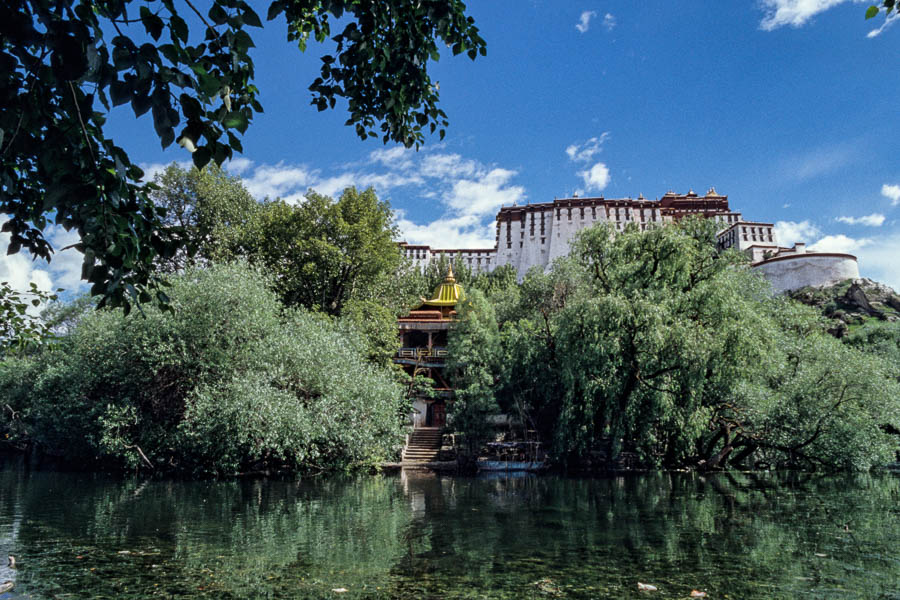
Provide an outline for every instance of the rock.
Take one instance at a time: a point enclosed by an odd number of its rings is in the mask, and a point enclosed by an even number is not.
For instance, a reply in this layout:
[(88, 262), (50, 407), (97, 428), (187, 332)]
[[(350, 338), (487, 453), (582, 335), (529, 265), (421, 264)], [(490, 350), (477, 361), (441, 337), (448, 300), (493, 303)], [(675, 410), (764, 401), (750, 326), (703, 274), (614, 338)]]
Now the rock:
[(827, 329), (828, 333), (839, 339), (843, 337), (848, 333), (849, 329), (847, 323), (839, 319), (835, 319), (832, 323), (831, 327)]
[(863, 313), (874, 316), (881, 316), (883, 312), (873, 307), (866, 293), (861, 286), (855, 280), (844, 295), (838, 300), (842, 303), (858, 310)]
[(891, 294), (885, 298), (884, 303), (891, 308), (899, 312), (900, 312), (900, 296), (895, 294)]

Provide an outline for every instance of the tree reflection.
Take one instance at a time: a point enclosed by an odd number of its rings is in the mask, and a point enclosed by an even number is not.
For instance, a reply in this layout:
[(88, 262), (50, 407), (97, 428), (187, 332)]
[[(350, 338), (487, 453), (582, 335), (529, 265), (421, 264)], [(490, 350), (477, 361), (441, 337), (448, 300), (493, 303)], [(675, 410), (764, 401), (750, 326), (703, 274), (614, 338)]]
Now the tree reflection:
[(711, 597), (762, 598), (799, 596), (873, 598), (896, 596), (900, 570), (895, 548), (900, 547), (900, 479), (888, 476), (827, 477), (795, 473), (780, 475), (726, 473), (710, 476), (664, 473), (602, 479), (542, 477), (478, 479), (444, 477), (420, 472), (402, 475), (287, 481), (192, 482), (111, 480), (99, 476), (32, 472), (0, 469), (0, 548), (20, 557), (15, 590), (41, 598), (73, 593), (80, 597), (148, 598), (173, 596), (231, 598), (320, 598), (339, 588), (349, 589), (344, 598), (531, 598), (558, 594), (570, 598), (636, 597), (636, 581), (649, 581), (661, 588), (657, 598), (685, 597), (692, 589), (705, 589)]

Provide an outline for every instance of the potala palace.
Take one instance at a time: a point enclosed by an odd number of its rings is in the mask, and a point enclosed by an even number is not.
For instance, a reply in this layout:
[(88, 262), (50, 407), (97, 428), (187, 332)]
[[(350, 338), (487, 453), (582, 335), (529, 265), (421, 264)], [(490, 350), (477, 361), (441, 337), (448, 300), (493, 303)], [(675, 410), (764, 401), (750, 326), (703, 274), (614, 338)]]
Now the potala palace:
[(769, 280), (776, 293), (808, 286), (824, 286), (859, 277), (857, 258), (848, 254), (807, 251), (804, 243), (797, 243), (791, 248), (779, 246), (772, 223), (745, 221), (741, 213), (730, 210), (728, 196), (720, 195), (712, 187), (703, 197), (690, 190), (686, 195), (669, 191), (659, 199), (633, 198), (576, 197), (557, 199), (551, 202), (502, 207), (497, 216), (494, 248), (468, 249), (439, 249), (424, 245), (400, 244), (404, 254), (418, 266), (424, 266), (442, 256), (461, 261), (475, 271), (490, 271), (502, 265), (513, 265), (521, 278), (532, 266), (549, 267), (554, 259), (568, 254), (571, 242), (578, 231), (598, 223), (611, 223), (620, 231), (632, 222), (642, 230), (650, 226), (669, 223), (693, 215), (713, 219), (722, 226), (716, 236), (720, 249), (736, 248), (749, 256), (752, 268), (757, 269)]

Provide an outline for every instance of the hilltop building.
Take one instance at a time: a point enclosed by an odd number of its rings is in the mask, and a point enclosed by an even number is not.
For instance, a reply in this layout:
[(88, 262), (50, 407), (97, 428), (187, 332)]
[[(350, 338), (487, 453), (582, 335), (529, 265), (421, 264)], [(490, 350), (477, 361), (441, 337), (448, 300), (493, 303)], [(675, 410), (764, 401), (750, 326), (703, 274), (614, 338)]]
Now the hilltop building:
[(857, 258), (850, 254), (809, 252), (801, 242), (790, 248), (778, 246), (773, 223), (745, 221), (741, 213), (730, 210), (728, 197), (711, 188), (702, 197), (692, 190), (685, 195), (669, 191), (659, 199), (633, 198), (610, 199), (598, 197), (556, 199), (552, 202), (502, 207), (497, 216), (494, 248), (464, 249), (441, 249), (423, 245), (400, 244), (404, 255), (420, 268), (443, 256), (453, 260), (459, 259), (475, 272), (491, 271), (500, 266), (512, 264), (521, 279), (532, 267), (548, 268), (556, 258), (567, 255), (577, 232), (598, 223), (610, 223), (620, 232), (629, 224), (635, 224), (641, 230), (670, 223), (688, 216), (700, 216), (715, 220), (721, 227), (716, 237), (720, 249), (735, 248), (749, 256), (752, 268), (758, 269), (778, 293), (807, 286), (826, 286), (848, 279), (859, 277)]
[(456, 315), (455, 305), (465, 299), (464, 291), (456, 281), (451, 266), (445, 278), (435, 290), (432, 299), (422, 298), (420, 306), (397, 320), (401, 344), (394, 361), (402, 366), (410, 376), (421, 375), (434, 380), (433, 397), (417, 397), (413, 399), (413, 427), (442, 428), (446, 421), (446, 402), (452, 398), (452, 389), (444, 376), (448, 330)]

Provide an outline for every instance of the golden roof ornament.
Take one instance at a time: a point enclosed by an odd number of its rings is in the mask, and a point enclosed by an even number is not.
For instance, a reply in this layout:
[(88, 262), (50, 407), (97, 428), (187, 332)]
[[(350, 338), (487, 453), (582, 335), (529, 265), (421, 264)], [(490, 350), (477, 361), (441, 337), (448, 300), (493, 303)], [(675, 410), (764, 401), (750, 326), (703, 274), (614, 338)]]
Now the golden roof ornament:
[(457, 283), (452, 270), (452, 265), (450, 263), (447, 274), (442, 282), (434, 289), (433, 298), (429, 299), (422, 298), (422, 306), (445, 307), (454, 306), (465, 299), (465, 295), (462, 286)]

